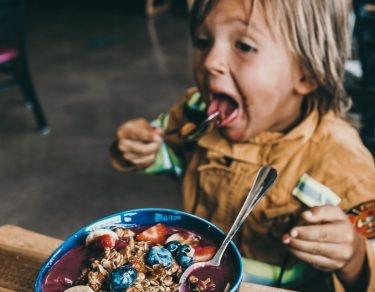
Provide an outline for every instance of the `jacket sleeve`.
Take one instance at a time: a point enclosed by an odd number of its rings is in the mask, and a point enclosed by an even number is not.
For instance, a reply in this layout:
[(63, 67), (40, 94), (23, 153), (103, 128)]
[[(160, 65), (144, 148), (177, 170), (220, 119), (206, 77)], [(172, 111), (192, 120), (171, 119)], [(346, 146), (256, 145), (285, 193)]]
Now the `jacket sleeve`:
[[(367, 286), (366, 290), (367, 292), (371, 292), (375, 291), (375, 248), (374, 243), (371, 243), (368, 239), (366, 242), (366, 268), (368, 273), (367, 276)], [(339, 280), (337, 276), (334, 276), (334, 282), (335, 292), (345, 292), (345, 290), (343, 286)]]

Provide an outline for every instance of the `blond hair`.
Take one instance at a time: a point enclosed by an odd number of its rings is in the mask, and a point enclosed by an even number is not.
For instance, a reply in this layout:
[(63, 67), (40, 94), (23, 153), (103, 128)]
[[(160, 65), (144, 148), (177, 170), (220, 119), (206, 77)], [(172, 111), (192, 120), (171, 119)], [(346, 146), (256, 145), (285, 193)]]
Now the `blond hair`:
[[(250, 16), (255, 5), (259, 5), (264, 13), (267, 22), (273, 32), (281, 35), (292, 53), (299, 61), (304, 74), (308, 80), (317, 86), (316, 90), (307, 96), (305, 100), (315, 100), (321, 115), (332, 110), (342, 118), (350, 120), (348, 112), (352, 104), (351, 99), (346, 93), (344, 87), (344, 65), (351, 52), (351, 44), (348, 20), (349, 12), (347, 0), (242, 0), (250, 2), (251, 6)], [(220, 0), (197, 0), (191, 12), (191, 33), (194, 41), (196, 29), (201, 25), (208, 14)]]

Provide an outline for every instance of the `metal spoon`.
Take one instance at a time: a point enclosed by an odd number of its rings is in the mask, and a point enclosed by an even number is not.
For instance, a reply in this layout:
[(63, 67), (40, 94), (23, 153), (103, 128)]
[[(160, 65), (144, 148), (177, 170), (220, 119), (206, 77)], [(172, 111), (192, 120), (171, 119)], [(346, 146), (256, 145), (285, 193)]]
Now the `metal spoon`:
[(180, 279), (179, 283), (182, 284), (179, 291), (185, 291), (186, 287), (185, 283), (187, 283), (188, 278), (194, 270), (204, 268), (202, 267), (214, 266), (219, 267), (223, 255), (228, 245), (234, 236), (237, 232), (244, 221), (248, 216), (253, 209), (260, 200), (266, 193), (268, 189), (272, 186), (275, 181), (277, 177), (277, 171), (270, 166), (266, 166), (261, 167), (258, 172), (254, 182), (238, 215), (220, 247), (212, 259), (206, 262), (201, 262), (195, 263), (185, 270)]
[[(209, 116), (203, 121), (198, 125), (188, 132), (189, 133), (184, 135), (184, 142), (192, 142), (197, 140), (208, 128), (211, 124), (217, 121), (221, 113), (217, 111)], [(164, 135), (169, 135), (173, 134), (180, 133), (181, 129), (179, 128), (177, 129), (173, 129), (165, 132)]]

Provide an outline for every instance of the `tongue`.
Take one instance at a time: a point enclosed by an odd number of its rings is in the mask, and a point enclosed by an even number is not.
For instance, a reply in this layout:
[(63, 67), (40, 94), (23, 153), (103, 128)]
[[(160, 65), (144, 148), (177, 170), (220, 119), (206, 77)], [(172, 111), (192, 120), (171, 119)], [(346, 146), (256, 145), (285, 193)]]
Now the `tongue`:
[(220, 112), (220, 120), (223, 121), (229, 117), (230, 117), (233, 112), (237, 109), (237, 105), (236, 102), (229, 97), (225, 95), (215, 95), (214, 99), (211, 102), (209, 106), (207, 111), (208, 115), (210, 115), (218, 111)]

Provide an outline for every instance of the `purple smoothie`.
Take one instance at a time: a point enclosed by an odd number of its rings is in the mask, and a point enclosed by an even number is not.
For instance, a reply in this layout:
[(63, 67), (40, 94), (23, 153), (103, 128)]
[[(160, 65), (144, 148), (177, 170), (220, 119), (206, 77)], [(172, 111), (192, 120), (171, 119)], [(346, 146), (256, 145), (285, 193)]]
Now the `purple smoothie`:
[(74, 281), (76, 281), (80, 275), (82, 270), (88, 265), (89, 258), (93, 257), (89, 249), (79, 246), (73, 248), (69, 251), (60, 259), (54, 264), (47, 275), (45, 279), (42, 287), (43, 291), (54, 292), (63, 291), (73, 286)]
[[(232, 272), (232, 268), (227, 260), (223, 259), (222, 263), (220, 267), (211, 266), (207, 266), (200, 268), (195, 269), (189, 276), (194, 276), (200, 280), (200, 281), (204, 281), (209, 278), (214, 285), (213, 286), (209, 286), (203, 291), (210, 292), (220, 292), (225, 291), (225, 288), (229, 286), (233, 279), (231, 278)], [(181, 288), (181, 292), (185, 292), (192, 291), (189, 283), (185, 283)]]

